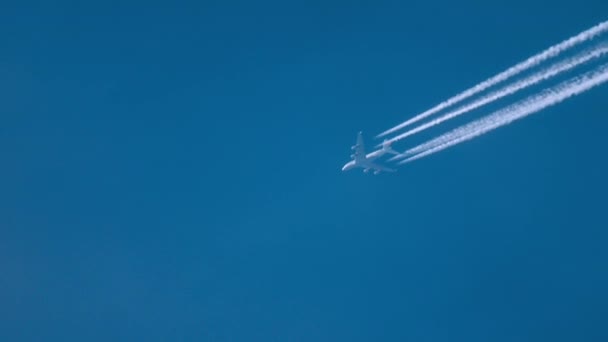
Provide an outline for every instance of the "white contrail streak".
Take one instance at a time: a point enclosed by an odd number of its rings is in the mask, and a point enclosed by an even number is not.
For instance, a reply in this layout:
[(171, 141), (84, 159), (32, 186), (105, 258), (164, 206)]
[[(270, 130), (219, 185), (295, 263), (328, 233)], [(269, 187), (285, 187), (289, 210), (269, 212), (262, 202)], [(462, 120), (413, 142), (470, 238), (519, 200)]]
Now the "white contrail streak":
[[(546, 108), (557, 104), (573, 96), (580, 94), (604, 83), (608, 81), (608, 63), (598, 68), (581, 76), (574, 78), (544, 92), (543, 95), (535, 96), (527, 100), (520, 103), (496, 112), (487, 117), (478, 120), (435, 139), (436, 143), (429, 142), (407, 151), (410, 154), (421, 150), (424, 151), (398, 163), (403, 164), (425, 157), (474, 138), (489, 132), (502, 126), (507, 125), (516, 120), (523, 118), (540, 111)], [(434, 145), (436, 146), (425, 150), (424, 145), (427, 147)]]
[(528, 69), (538, 65), (546, 60), (556, 56), (573, 47), (608, 31), (608, 20), (597, 25), (545, 50), (510, 68), (480, 83), (420, 114), (396, 126), (377, 135), (378, 138), (385, 136), (423, 119), (452, 105), (487, 89), (492, 86), (508, 79)]
[(420, 153), (470, 133), (486, 125), (492, 124), (497, 118), (504, 117), (540, 103), (547, 104), (544, 108), (554, 104), (557, 99), (558, 103), (564, 100), (558, 95), (562, 94), (578, 84), (587, 80), (602, 72), (607, 66), (603, 66), (599, 68), (582, 75), (563, 82), (554, 87), (546, 89), (538, 94), (529, 97), (525, 99), (468, 124), (462, 126), (429, 141), (412, 148), (401, 154), (394, 157), (389, 160), (402, 159), (412, 155)]
[(390, 144), (415, 134), (471, 111), (489, 103), (493, 102), (518, 91), (537, 84), (583, 64), (597, 58), (601, 57), (608, 52), (608, 48), (605, 45), (600, 48), (585, 52), (549, 67), (526, 78), (480, 98), (476, 101), (445, 114), (440, 117), (422, 125), (403, 133), (388, 140)]

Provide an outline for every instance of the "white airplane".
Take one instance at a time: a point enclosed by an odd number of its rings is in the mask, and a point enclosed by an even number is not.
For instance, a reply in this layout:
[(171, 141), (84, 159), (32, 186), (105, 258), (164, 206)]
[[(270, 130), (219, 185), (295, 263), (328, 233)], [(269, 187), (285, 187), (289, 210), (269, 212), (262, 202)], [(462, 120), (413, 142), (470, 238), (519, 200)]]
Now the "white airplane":
[(400, 153), (392, 149), (389, 142), (385, 140), (382, 145), (382, 148), (368, 154), (365, 154), (365, 149), (362, 134), (360, 131), (357, 136), (357, 141), (355, 145), (350, 148), (355, 152), (351, 156), (352, 160), (347, 163), (343, 166), (342, 171), (347, 171), (357, 167), (363, 168), (363, 172), (368, 173), (370, 170), (374, 170), (374, 174), (376, 175), (383, 171), (386, 172), (395, 172), (396, 170), (380, 165), (372, 161), (388, 153), (390, 154), (399, 155)]

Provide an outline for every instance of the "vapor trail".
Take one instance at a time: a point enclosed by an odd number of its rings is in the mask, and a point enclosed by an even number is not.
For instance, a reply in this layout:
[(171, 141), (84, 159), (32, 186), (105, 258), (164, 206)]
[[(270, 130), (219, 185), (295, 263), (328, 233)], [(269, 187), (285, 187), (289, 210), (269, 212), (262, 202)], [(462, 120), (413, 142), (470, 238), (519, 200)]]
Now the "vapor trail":
[[(403, 153), (394, 157), (390, 160), (402, 159), (415, 154), (420, 153), (459, 138), (494, 122), (501, 118), (506, 118), (515, 113), (519, 113), (539, 104), (544, 105), (539, 110), (560, 102), (573, 95), (577, 95), (579, 93), (571, 94), (566, 96), (560, 95), (568, 92), (569, 90), (574, 89), (581, 83), (593, 78), (600, 74), (608, 68), (607, 64), (579, 76), (563, 82), (551, 88), (546, 89), (538, 94), (529, 97), (525, 99), (468, 124), (462, 126), (420, 145), (410, 149)], [(526, 114), (527, 115), (537, 112), (536, 111)]]
[(403, 164), (425, 157), (474, 138), (517, 120), (528, 116), (549, 107), (557, 104), (573, 96), (580, 94), (604, 83), (608, 81), (608, 64), (605, 64), (600, 67), (583, 75), (562, 83), (555, 87), (547, 90), (541, 94), (520, 102), (476, 121), (407, 151), (406, 154), (415, 154), (417, 150), (422, 152), (398, 163)]
[(422, 113), (390, 129), (383, 132), (376, 136), (378, 138), (382, 137), (410, 125), (444, 109), (454, 104), (485, 90), (494, 85), (510, 78), (528, 69), (538, 65), (548, 59), (554, 57), (575, 46), (608, 31), (608, 20), (597, 25), (545, 50), (510, 68), (478, 84)]
[(518, 91), (537, 84), (592, 60), (602, 56), (608, 52), (608, 48), (605, 44), (601, 46), (603, 47), (585, 52), (549, 67), (526, 78), (480, 98), (474, 102), (447, 113), (429, 122), (403, 133), (388, 140), (391, 143), (398, 141), (432, 127), (437, 125), (443, 122), (469, 112), (489, 103), (493, 102)]

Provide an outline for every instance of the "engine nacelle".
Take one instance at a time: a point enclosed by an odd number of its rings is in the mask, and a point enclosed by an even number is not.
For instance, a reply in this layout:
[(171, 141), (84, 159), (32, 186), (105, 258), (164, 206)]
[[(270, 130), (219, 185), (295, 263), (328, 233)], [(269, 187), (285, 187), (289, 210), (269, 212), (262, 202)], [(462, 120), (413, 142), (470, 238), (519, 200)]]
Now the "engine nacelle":
[(372, 174), (377, 175), (381, 172), (377, 170), (375, 171), (374, 172), (374, 173)]
[(362, 171), (365, 173), (367, 173), (371, 170), (367, 168)]

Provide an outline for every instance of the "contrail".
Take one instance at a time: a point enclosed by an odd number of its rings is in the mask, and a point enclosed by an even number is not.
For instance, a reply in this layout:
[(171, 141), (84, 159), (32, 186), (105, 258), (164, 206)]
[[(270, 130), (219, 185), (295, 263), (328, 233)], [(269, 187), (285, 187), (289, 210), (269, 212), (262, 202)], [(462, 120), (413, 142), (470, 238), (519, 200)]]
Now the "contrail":
[(481, 98), (474, 102), (447, 113), (427, 123), (403, 133), (388, 140), (389, 144), (413, 135), (448, 120), (469, 112), (489, 103), (493, 102), (518, 91), (537, 84), (592, 60), (602, 56), (608, 52), (608, 48), (605, 44), (600, 48), (585, 52), (547, 68), (513, 84), (509, 85), (504, 88), (489, 94)]
[[(403, 164), (425, 157), (474, 138), (517, 120), (528, 116), (549, 107), (557, 104), (573, 96), (580, 94), (604, 83), (608, 81), (608, 64), (605, 64), (600, 67), (579, 77), (574, 78), (544, 92), (540, 95), (532, 97), (520, 103), (496, 112), (487, 117), (478, 120), (437, 138), (432, 141), (407, 151), (408, 154), (416, 153), (415, 150), (424, 151), (398, 163)], [(430, 149), (425, 150), (423, 145)]]
[(421, 145), (404, 152), (401, 158), (406, 157), (413, 154), (420, 153), (451, 142), (464, 136), (468, 136), (490, 126), (494, 129), (520, 118), (532, 114), (550, 106), (557, 104), (570, 97), (581, 93), (603, 83), (606, 71), (608, 71), (608, 64), (585, 74), (562, 83), (556, 87), (548, 89), (537, 95), (532, 96), (525, 100), (498, 111), (493, 114), (463, 126)]
[(574, 89), (580, 82), (584, 82), (595, 75), (599, 74), (607, 67), (605, 65), (601, 67), (569, 80), (561, 83), (554, 87), (546, 89), (540, 93), (529, 97), (525, 99), (468, 124), (462, 126), (429, 141), (408, 150), (403, 153), (392, 158), (390, 160), (402, 159), (425, 151), (436, 147), (468, 134), (480, 128), (493, 123), (502, 117), (507, 117), (513, 113), (517, 113), (530, 107), (535, 106), (540, 103), (546, 105), (538, 110), (560, 102), (572, 95), (564, 97), (558, 95), (565, 93), (570, 89)]
[(573, 47), (608, 31), (608, 20), (597, 25), (545, 50), (510, 68), (480, 83), (420, 114), (390, 129), (383, 132), (376, 136), (378, 138), (382, 137), (410, 125), (444, 109), (445, 108), (481, 92), (494, 85), (510, 78), (528, 69), (538, 65), (548, 59), (556, 56)]

